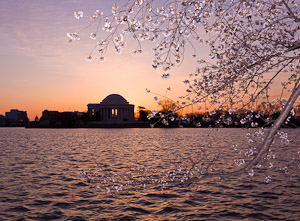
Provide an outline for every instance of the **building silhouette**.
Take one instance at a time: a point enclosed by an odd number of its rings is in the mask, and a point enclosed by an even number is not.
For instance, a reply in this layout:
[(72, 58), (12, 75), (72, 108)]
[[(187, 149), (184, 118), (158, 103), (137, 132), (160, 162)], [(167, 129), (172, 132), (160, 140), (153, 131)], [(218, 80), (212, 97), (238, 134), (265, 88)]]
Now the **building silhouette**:
[(80, 123), (83, 113), (77, 111), (73, 112), (64, 112), (54, 111), (44, 110), (42, 113), (42, 118), (41, 116), (39, 123), (36, 119), (35, 122), (34, 120), (35, 124), (38, 122), (40, 127), (76, 127), (80, 126)]
[(116, 94), (111, 94), (106, 97), (103, 101), (97, 104), (88, 104), (88, 114), (91, 119), (105, 122), (110, 123), (129, 122), (133, 122), (135, 121), (134, 114), (134, 105), (129, 103), (125, 98), (120, 95)]
[(27, 112), (25, 111), (20, 111), (17, 109), (11, 109), (10, 112), (6, 112), (5, 115), (6, 121), (7, 121), (9, 125), (14, 126), (22, 126), (28, 123), (29, 121), (28, 117), (27, 116)]
[(1, 115), (0, 116), (0, 126), (5, 126), (6, 124), (5, 116)]

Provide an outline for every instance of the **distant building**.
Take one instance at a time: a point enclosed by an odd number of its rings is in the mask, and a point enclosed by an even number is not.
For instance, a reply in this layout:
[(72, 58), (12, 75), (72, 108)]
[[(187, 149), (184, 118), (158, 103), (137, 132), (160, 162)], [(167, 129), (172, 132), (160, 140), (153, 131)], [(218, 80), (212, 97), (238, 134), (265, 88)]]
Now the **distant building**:
[(20, 111), (16, 109), (11, 109), (10, 112), (6, 112), (5, 115), (7, 121), (11, 122), (25, 124), (23, 123), (28, 123), (29, 121), (28, 117), (27, 116), (27, 112), (25, 111)]
[(39, 122), (39, 126), (44, 127), (77, 127), (80, 123), (81, 118), (83, 114), (83, 113), (77, 111), (73, 112), (62, 112), (45, 110), (42, 113), (42, 117), (41, 117)]
[(44, 110), (42, 113), (42, 118), (41, 116), (40, 121), (47, 121), (51, 122), (58, 121), (59, 119), (59, 115), (60, 115), (58, 111), (52, 111)]
[(93, 119), (101, 121), (113, 123), (113, 122), (134, 121), (135, 121), (134, 114), (134, 105), (127, 102), (127, 100), (120, 95), (116, 94), (112, 94), (108, 96), (103, 100), (103, 101), (98, 104), (88, 104), (88, 113), (91, 119)]
[(3, 115), (0, 115), (0, 126), (5, 126), (6, 125), (5, 118)]

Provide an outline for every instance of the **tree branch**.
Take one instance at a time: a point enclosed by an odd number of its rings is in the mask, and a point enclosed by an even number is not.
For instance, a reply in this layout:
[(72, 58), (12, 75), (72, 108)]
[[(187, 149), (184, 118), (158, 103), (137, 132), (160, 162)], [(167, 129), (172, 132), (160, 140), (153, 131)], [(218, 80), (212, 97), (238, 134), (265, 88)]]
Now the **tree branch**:
[(200, 177), (197, 177), (191, 178), (184, 183), (179, 185), (187, 185), (187, 186), (200, 181), (201, 180), (208, 178), (219, 177), (224, 178), (232, 176), (241, 174), (249, 170), (250, 169), (259, 162), (271, 145), (276, 134), (281, 127), (285, 120), (288, 116), (295, 102), (300, 94), (300, 85), (299, 85), (295, 88), (294, 88), (293, 92), (290, 97), (283, 110), (270, 129), (265, 139), (262, 147), (258, 152), (254, 159), (252, 160), (242, 168), (233, 172), (226, 173), (222, 172), (214, 173), (208, 173), (204, 174)]
[(252, 167), (259, 162), (263, 155), (269, 148), (270, 147), (277, 132), (281, 127), (285, 120), (288, 116), (295, 102), (300, 94), (300, 85), (297, 85), (299, 86), (295, 88), (283, 110), (279, 116), (276, 120), (274, 124), (270, 129), (265, 139), (262, 147), (252, 161), (251, 161), (243, 168), (227, 175), (240, 174), (248, 170)]
[(293, 13), (291, 9), (288, 5), (285, 0), (282, 0), (283, 3), (287, 9), (291, 17), (292, 16), (293, 17), (295, 22), (300, 22), (300, 18), (299, 18)]

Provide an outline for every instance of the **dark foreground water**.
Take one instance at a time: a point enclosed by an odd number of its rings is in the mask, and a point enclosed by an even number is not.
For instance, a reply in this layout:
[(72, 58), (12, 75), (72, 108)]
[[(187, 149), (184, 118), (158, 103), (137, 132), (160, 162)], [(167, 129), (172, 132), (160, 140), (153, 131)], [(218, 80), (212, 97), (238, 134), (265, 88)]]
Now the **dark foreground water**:
[[(128, 188), (121, 191), (108, 191), (106, 183), (98, 184), (88, 183), (78, 174), (82, 171), (102, 169), (102, 173), (115, 172), (125, 172), (131, 168), (137, 168), (152, 167), (155, 172), (165, 172), (171, 168), (175, 169), (189, 167), (198, 158), (202, 158), (204, 162), (204, 168), (211, 162), (212, 156), (219, 152), (219, 156), (209, 169), (216, 170), (220, 168), (234, 169), (238, 167), (233, 162), (237, 151), (240, 158), (250, 146), (244, 136), (250, 131), (243, 129), (223, 129), (219, 130), (199, 129), (48, 129), (0, 128), (0, 220), (133, 220), (137, 219), (148, 220), (300, 220), (300, 192), (299, 157), (300, 149), (298, 139), (286, 146), (278, 145), (273, 152), (276, 157), (262, 165), (261, 169), (256, 169), (253, 177), (246, 174), (225, 180), (211, 179), (206, 179), (189, 186), (170, 185), (164, 189), (157, 185), (148, 185), (141, 188)], [(298, 129), (289, 131), (297, 139)], [(270, 182), (266, 183), (266, 177), (271, 178)]]

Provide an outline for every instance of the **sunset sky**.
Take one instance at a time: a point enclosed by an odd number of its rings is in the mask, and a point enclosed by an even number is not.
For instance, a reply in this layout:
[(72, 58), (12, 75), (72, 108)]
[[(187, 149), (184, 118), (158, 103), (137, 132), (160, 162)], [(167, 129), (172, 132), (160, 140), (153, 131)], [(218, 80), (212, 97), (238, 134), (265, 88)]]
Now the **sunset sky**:
[[(111, 10), (112, 1), (100, 0), (0, 0), (0, 6), (0, 88), (0, 115), (12, 109), (26, 110), (31, 121), (36, 115), (40, 117), (43, 110), (74, 111), (87, 111), (87, 103), (99, 103), (108, 95), (114, 93), (120, 94), (132, 104), (136, 106), (144, 106), (149, 109), (158, 108), (152, 94), (147, 94), (144, 88), (148, 88), (155, 92), (164, 94), (167, 87), (171, 87), (170, 97), (176, 99), (180, 95), (184, 95), (185, 87), (182, 82), (188, 74), (195, 70), (195, 62), (193, 58), (187, 57), (181, 66), (173, 70), (171, 78), (166, 80), (161, 78), (162, 71), (152, 69), (151, 64), (153, 56), (149, 46), (144, 46), (144, 52), (138, 56), (132, 56), (131, 52), (135, 49), (135, 45), (129, 43), (122, 55), (118, 55), (112, 50), (108, 52), (105, 64), (97, 61), (87, 62), (86, 59), (96, 42), (89, 38), (92, 29), (82, 33), (80, 42), (68, 43), (66, 32), (77, 32), (88, 24), (89, 20), (76, 20), (73, 15), (74, 11), (82, 10), (86, 16), (92, 15), (97, 8), (101, 11)], [(207, 49), (200, 49), (200, 55), (207, 56)]]
[(85, 60), (96, 43), (88, 37), (92, 30), (83, 33), (80, 41), (73, 43), (68, 43), (66, 33), (78, 31), (89, 23), (89, 19), (81, 20), (76, 20), (73, 15), (74, 11), (82, 10), (85, 15), (92, 15), (96, 9), (102, 10), (111, 10), (111, 1), (99, 0), (0, 0), (0, 68), (0, 98), (1, 102), (0, 109), (0, 115), (12, 109), (26, 110), (31, 121), (36, 115), (40, 117), (43, 110), (74, 111), (87, 111), (87, 103), (98, 103), (111, 93), (119, 94), (136, 106), (144, 106), (150, 109), (157, 108), (152, 94), (147, 94), (144, 88), (149, 88), (153, 91), (164, 94), (167, 87), (173, 88), (170, 96), (176, 98), (184, 92), (183, 81), (188, 73), (195, 69), (186, 70), (195, 61), (187, 61), (179, 68), (173, 71), (172, 77), (167, 80), (160, 79), (162, 72), (153, 70), (151, 66), (152, 58), (152, 53), (147, 46), (140, 56), (132, 56), (131, 52), (136, 48), (134, 44), (129, 44), (122, 55), (118, 55), (112, 50), (107, 54), (106, 63), (95, 61), (91, 63)]

